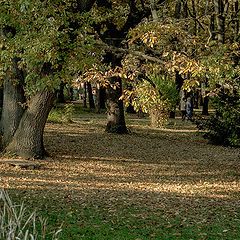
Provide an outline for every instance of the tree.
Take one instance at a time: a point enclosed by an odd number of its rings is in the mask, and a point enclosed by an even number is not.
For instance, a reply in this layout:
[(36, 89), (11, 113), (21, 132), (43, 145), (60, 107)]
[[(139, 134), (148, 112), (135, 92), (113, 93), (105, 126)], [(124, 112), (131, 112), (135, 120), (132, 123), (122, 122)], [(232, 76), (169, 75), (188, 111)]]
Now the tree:
[(70, 1), (72, 0), (48, 2), (50, 1), (39, 0), (32, 2), (3, 0), (0, 6), (0, 24), (1, 34), (0, 38), (1, 56), (1, 65), (0, 69), (4, 84), (4, 93), (3, 108), (1, 120), (2, 140), (2, 144), (4, 151), (26, 157), (42, 157), (46, 154), (43, 143), (43, 132), (48, 114), (52, 107), (56, 95), (56, 91), (63, 79), (73, 76), (84, 66), (83, 60), (89, 51), (89, 45), (81, 43), (85, 37), (82, 33), (82, 23), (83, 11), (89, 11), (95, 0)]
[[(122, 66), (121, 62), (123, 58), (124, 54), (119, 54), (111, 50), (111, 47), (120, 48), (125, 45), (126, 40), (130, 29), (135, 27), (141, 22), (143, 18), (148, 17), (151, 13), (150, 5), (148, 4), (145, 5), (143, 0), (140, 5), (137, 1), (121, 1), (117, 2), (113, 1), (104, 1), (100, 3), (101, 8), (95, 9), (93, 13), (96, 17), (97, 21), (94, 22), (93, 26), (95, 30), (98, 34), (99, 39), (109, 47), (109, 51), (105, 46), (104, 63), (111, 66), (114, 73), (114, 69)], [(107, 121), (108, 121), (106, 129), (107, 132), (125, 133), (129, 132), (127, 131), (124, 115), (123, 103), (121, 99), (122, 93), (122, 80), (120, 76), (116, 77), (112, 76), (114, 77), (109, 77), (108, 82), (110, 84), (106, 84), (106, 91)], [(99, 15), (104, 17), (99, 21)]]

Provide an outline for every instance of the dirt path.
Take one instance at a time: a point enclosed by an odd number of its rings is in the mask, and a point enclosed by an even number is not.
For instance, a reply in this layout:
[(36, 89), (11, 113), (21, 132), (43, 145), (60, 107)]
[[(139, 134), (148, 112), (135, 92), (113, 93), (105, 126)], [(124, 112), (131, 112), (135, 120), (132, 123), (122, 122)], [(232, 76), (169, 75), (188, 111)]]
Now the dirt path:
[(0, 188), (12, 189), (23, 192), (27, 195), (38, 195), (46, 198), (49, 194), (57, 196), (60, 200), (67, 197), (85, 206), (89, 205), (94, 206), (104, 203), (113, 209), (120, 204), (124, 206), (135, 205), (146, 209), (146, 215), (148, 210), (159, 210), (167, 215), (175, 215), (190, 211), (196, 218), (200, 211), (202, 215), (207, 206), (213, 209), (222, 208), (231, 211), (240, 211), (240, 156), (239, 149), (229, 148), (208, 144), (206, 140), (196, 134), (196, 129), (192, 123), (184, 123), (177, 119), (162, 130), (150, 128), (147, 121), (128, 120), (128, 125), (133, 133), (129, 135), (122, 135), (108, 134), (104, 132), (105, 121), (101, 119), (95, 120), (76, 121), (71, 124), (47, 124), (45, 132), (45, 145), (52, 158), (36, 161), (44, 166), (40, 169), (34, 170), (17, 169), (0, 164)]

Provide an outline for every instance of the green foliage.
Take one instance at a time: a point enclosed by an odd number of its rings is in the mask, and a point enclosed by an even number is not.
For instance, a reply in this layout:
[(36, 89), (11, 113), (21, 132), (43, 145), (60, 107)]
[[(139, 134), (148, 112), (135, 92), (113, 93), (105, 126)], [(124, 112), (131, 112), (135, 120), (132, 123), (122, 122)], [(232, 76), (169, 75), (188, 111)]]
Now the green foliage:
[(132, 102), (131, 103), (136, 111), (140, 110), (150, 115), (152, 121), (152, 125), (156, 127), (160, 127), (164, 125), (167, 121), (170, 109), (170, 105), (168, 99), (160, 95), (157, 89), (153, 87), (150, 83), (146, 81), (142, 81), (142, 82), (136, 84), (131, 91), (125, 91), (125, 99), (124, 97), (125, 102), (129, 103), (130, 100)]
[(65, 104), (64, 109), (64, 111), (63, 120), (67, 122), (72, 122), (74, 108), (73, 107), (73, 103), (68, 103), (70, 104)]
[(220, 93), (214, 100), (216, 109), (216, 116), (213, 116), (209, 119), (200, 119), (196, 121), (197, 127), (201, 130), (205, 130), (208, 131), (204, 133), (204, 137), (211, 140), (213, 143), (222, 145), (240, 147), (240, 97), (239, 92), (230, 93), (228, 89)]
[(179, 93), (177, 89), (177, 87), (174, 81), (167, 75), (154, 74), (149, 78), (153, 81), (157, 87), (157, 88), (163, 96), (163, 98), (167, 100), (169, 104), (170, 110), (174, 110), (177, 105), (179, 101)]
[(26, 73), (25, 84), (25, 90), (27, 95), (39, 90), (47, 87), (53, 89), (58, 88), (62, 80), (67, 81), (78, 75), (79, 71), (97, 61), (97, 56), (92, 57), (91, 52), (95, 49), (92, 43), (93, 37), (87, 35), (88, 24), (87, 23), (88, 13), (75, 12), (70, 10), (75, 2), (74, 0), (56, 1), (38, 0), (34, 1), (20, 0), (22, 1), (2, 0), (0, 6), (0, 27), (1, 31), (0, 42), (0, 48), (1, 52), (0, 59), (0, 74), (3, 78), (7, 69), (11, 73), (12, 64), (11, 63), (14, 57), (19, 58), (18, 67)]
[(170, 111), (174, 110), (179, 100), (179, 94), (177, 90), (176, 85), (170, 78), (164, 75), (157, 74), (153, 74), (149, 77), (149, 81), (144, 81), (133, 84), (133, 89), (130, 91), (125, 91), (124, 99), (127, 104), (131, 103), (136, 111), (140, 110), (144, 112), (149, 114), (152, 122), (152, 125), (156, 127), (160, 127), (166, 124), (169, 117)]
[(197, 123), (198, 128), (208, 131), (203, 135), (216, 144), (221, 144), (231, 146), (240, 146), (240, 124), (239, 126), (240, 118), (240, 82), (239, 78), (240, 74), (240, 69), (236, 62), (239, 58), (239, 50), (240, 48), (239, 43), (232, 43), (216, 49), (218, 51), (211, 54), (213, 55), (202, 58), (200, 70), (198, 70), (201, 75), (207, 82), (209, 95), (212, 99), (216, 110), (216, 115), (207, 120), (198, 120)]
[(68, 103), (70, 104), (64, 104), (64, 106), (62, 107), (56, 107), (51, 110), (48, 117), (47, 122), (54, 123), (61, 123), (66, 122), (70, 123), (74, 120), (73, 119), (74, 108), (72, 103)]

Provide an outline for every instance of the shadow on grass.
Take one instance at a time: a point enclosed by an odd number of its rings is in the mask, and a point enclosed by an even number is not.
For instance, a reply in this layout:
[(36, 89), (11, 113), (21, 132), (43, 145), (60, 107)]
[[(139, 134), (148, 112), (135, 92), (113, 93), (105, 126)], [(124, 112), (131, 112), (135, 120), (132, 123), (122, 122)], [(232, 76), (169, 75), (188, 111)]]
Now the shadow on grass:
[[(239, 152), (235, 149), (209, 145), (206, 141), (195, 135), (193, 127), (189, 125), (185, 125), (178, 129), (171, 125), (168, 129), (159, 130), (133, 125), (133, 134), (127, 135), (106, 134), (102, 122), (81, 122), (65, 125), (48, 124), (45, 134), (45, 145), (52, 158), (39, 161), (44, 166), (38, 170), (24, 170), (0, 166), (0, 186), (9, 190), (16, 199), (25, 199), (31, 208), (37, 207), (41, 212), (52, 219), (52, 224), (64, 221), (66, 233), (65, 239), (187, 239), (205, 239), (198, 234), (208, 232), (209, 239), (239, 239), (235, 230), (239, 230), (239, 212), (240, 208), (239, 195), (239, 176), (240, 169)], [(213, 226), (218, 225), (216, 232), (209, 228), (209, 224)], [(215, 235), (209, 235), (213, 231)]]

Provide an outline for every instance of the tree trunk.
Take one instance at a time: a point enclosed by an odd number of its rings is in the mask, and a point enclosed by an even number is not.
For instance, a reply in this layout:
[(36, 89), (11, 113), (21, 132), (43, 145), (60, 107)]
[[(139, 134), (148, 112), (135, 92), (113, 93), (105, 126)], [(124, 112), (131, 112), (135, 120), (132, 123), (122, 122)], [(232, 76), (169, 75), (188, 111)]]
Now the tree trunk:
[(150, 0), (150, 4), (152, 16), (153, 18), (153, 22), (158, 22), (158, 18), (157, 11), (156, 7), (155, 0)]
[(95, 107), (93, 96), (91, 84), (90, 82), (87, 82), (88, 96), (89, 103), (89, 107), (94, 109)]
[(105, 104), (106, 100), (106, 88), (102, 86), (100, 88), (100, 107), (101, 109), (105, 109), (106, 108)]
[(87, 108), (87, 85), (85, 81), (84, 83), (84, 88), (83, 101), (83, 107), (86, 108)]
[(118, 133), (123, 134), (128, 133), (128, 131), (126, 127), (124, 114), (123, 101), (119, 99), (122, 95), (122, 83), (120, 78), (118, 78), (114, 77), (110, 79), (110, 83), (106, 90), (106, 94), (107, 98), (106, 102), (107, 108), (107, 122), (106, 131), (112, 133)]
[(217, 37), (218, 35), (218, 42), (223, 44), (225, 41), (225, 15), (227, 11), (228, 7), (228, 2), (227, 0), (225, 5), (223, 2), (223, 0), (214, 0), (214, 6), (216, 14), (217, 32), (218, 32)]
[(57, 92), (57, 103), (66, 103), (64, 95), (64, 88), (66, 84), (65, 83), (61, 83), (60, 86), (59, 90)]
[(99, 114), (100, 112), (100, 86), (98, 83), (96, 89), (95, 105), (95, 112)]
[(209, 97), (208, 96), (204, 96), (206, 97), (203, 97), (203, 104), (202, 111), (202, 115), (209, 115), (208, 110)]
[(56, 94), (48, 90), (43, 90), (38, 92), (32, 97), (28, 108), (23, 115), (19, 124), (18, 128), (15, 133), (13, 138), (5, 150), (6, 152), (28, 158), (37, 157), (42, 158), (46, 154), (43, 143), (43, 133), (46, 121), (49, 113), (53, 105)]
[(70, 99), (68, 100), (73, 101), (74, 97), (73, 95), (74, 95), (73, 87), (70, 86), (68, 89), (69, 91), (69, 95)]
[(199, 103), (198, 105), (199, 99), (199, 91), (197, 88), (195, 92), (194, 91), (193, 100), (193, 107), (197, 109), (199, 108)]
[[(2, 148), (6, 147), (11, 140), (14, 134), (17, 129), (22, 116), (24, 112), (24, 107), (25, 99), (23, 87), (23, 83), (24, 79), (23, 72), (18, 69), (17, 66), (17, 59), (13, 59), (13, 72), (10, 77), (10, 74), (8, 70), (7, 72), (4, 81), (3, 88), (4, 86), (3, 95), (3, 105), (1, 119), (2, 144)], [(13, 78), (17, 80), (12, 80), (9, 78)]]
[(3, 106), (3, 87), (0, 87), (0, 107), (2, 110)]
[(182, 5), (181, 0), (177, 0), (177, 2), (175, 6), (175, 11), (174, 16), (176, 19), (180, 19), (181, 13), (181, 7)]

